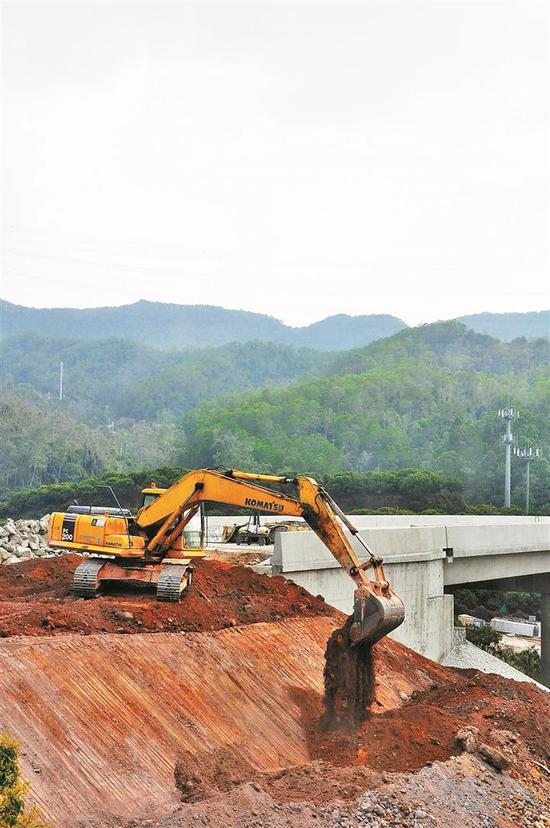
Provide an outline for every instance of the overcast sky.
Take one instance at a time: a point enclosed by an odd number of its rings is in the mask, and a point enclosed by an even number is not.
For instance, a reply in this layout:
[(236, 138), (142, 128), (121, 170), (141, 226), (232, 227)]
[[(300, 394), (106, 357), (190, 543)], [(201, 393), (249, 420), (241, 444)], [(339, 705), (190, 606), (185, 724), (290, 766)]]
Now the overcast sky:
[(381, 2), (357, 3), (3, 3), (2, 48), (2, 297), (22, 305), (79, 307), (123, 304), (142, 299), (241, 308), (268, 313), (297, 326), (337, 313), (392, 313), (413, 324), (472, 312), (533, 310), (548, 307), (549, 224), (549, 3), (521, 2)]

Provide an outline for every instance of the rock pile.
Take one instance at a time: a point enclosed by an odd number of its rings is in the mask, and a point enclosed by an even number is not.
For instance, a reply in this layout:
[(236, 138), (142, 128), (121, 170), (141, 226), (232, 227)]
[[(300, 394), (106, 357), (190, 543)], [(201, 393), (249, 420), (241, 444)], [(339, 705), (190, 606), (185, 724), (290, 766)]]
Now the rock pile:
[[(405, 828), (419, 828), (423, 826), (433, 826), (437, 820), (418, 805), (410, 801), (404, 802), (398, 801), (395, 794), (391, 796), (386, 796), (377, 791), (372, 790), (358, 802), (355, 817), (358, 822), (370, 828), (396, 828), (401, 825)], [(345, 826), (345, 822), (340, 824)]]
[(50, 515), (46, 515), (38, 520), (31, 519), (27, 520), (23, 519), (15, 521), (9, 518), (4, 525), (0, 527), (0, 564), (11, 564), (38, 557), (46, 557), (56, 553), (47, 546), (47, 534)]

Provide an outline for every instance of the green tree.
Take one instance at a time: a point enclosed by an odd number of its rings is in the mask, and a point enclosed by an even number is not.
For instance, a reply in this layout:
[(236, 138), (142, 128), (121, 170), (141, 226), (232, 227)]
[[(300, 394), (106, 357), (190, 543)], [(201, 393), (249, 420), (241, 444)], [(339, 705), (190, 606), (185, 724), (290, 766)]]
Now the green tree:
[(488, 625), (478, 627), (470, 626), (466, 627), (466, 639), (476, 646), (498, 657), (501, 650), (500, 643), (501, 636), (498, 632)]
[(537, 681), (541, 682), (541, 658), (540, 653), (533, 647), (517, 652), (510, 652), (506, 659), (510, 665)]
[(47, 828), (41, 820), (35, 807), (26, 809), (24, 799), (29, 789), (29, 784), (21, 778), (18, 761), (18, 743), (10, 737), (6, 731), (0, 733), (0, 828)]

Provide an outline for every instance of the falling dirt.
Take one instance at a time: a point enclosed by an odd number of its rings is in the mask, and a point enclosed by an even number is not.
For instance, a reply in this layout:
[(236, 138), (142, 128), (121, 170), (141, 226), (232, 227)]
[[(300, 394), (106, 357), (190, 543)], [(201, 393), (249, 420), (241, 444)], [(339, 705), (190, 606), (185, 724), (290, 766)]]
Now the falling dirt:
[(363, 643), (352, 646), (350, 636), (350, 629), (354, 619), (351, 615), (341, 628), (336, 629), (328, 641), (325, 656), (324, 681), (325, 690), (323, 723), (327, 729), (342, 728), (352, 730), (365, 721), (369, 714), (370, 707), (374, 699), (375, 685), (375, 661), (373, 645)]
[(0, 637), (19, 635), (55, 635), (74, 632), (85, 634), (100, 633), (183, 632), (199, 632), (262, 622), (276, 621), (295, 616), (305, 617), (319, 615), (340, 617), (336, 610), (328, 606), (321, 597), (314, 597), (305, 590), (279, 576), (273, 578), (256, 573), (251, 569), (217, 560), (204, 560), (196, 564), (192, 588), (186, 593), (180, 603), (158, 603), (153, 593), (136, 587), (90, 600), (75, 597), (71, 592), (73, 573), (82, 559), (78, 554), (46, 559), (35, 559), (13, 566), (0, 566)]

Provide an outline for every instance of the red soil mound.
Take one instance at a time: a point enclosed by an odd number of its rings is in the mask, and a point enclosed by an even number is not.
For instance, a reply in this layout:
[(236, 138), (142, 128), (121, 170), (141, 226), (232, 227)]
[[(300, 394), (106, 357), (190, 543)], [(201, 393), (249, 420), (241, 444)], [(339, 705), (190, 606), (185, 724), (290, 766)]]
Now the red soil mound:
[(290, 802), (304, 799), (320, 804), (335, 798), (346, 799), (355, 797), (363, 790), (377, 781), (377, 775), (365, 767), (354, 767), (338, 768), (321, 761), (314, 761), (308, 764), (292, 766), (269, 772), (261, 771), (242, 755), (242, 751), (232, 745), (212, 751), (205, 751), (199, 755), (188, 752), (181, 753), (176, 763), (174, 775), (176, 785), (184, 802), (197, 802), (211, 797), (221, 792), (227, 793), (238, 785), (252, 781), (279, 802)]
[[(181, 754), (176, 765), (175, 780), (184, 802), (195, 802), (232, 789), (236, 785), (251, 781), (259, 785), (279, 802), (308, 801), (320, 804), (336, 798), (343, 800), (356, 797), (359, 791), (381, 784), (381, 773), (400, 773), (414, 771), (462, 753), (455, 740), (457, 733), (466, 726), (477, 728), (475, 756), (479, 759), (483, 755), (476, 750), (484, 744), (497, 751), (510, 763), (509, 774), (523, 783), (542, 801), (550, 799), (550, 780), (546, 770), (550, 757), (550, 696), (533, 685), (515, 682), (496, 676), (467, 671), (446, 670), (446, 675), (437, 676), (432, 688), (414, 694), (410, 701), (400, 706), (373, 715), (352, 734), (348, 729), (327, 733), (322, 724), (323, 705), (321, 696), (313, 691), (296, 689), (291, 700), (301, 708), (304, 731), (311, 761), (306, 764), (269, 772), (262, 771), (244, 758), (242, 748), (237, 750), (235, 746), (201, 754)], [(387, 669), (387, 656), (401, 647), (389, 639), (376, 645), (378, 669), (383, 675)]]
[(71, 595), (72, 574), (82, 559), (77, 554), (62, 557), (30, 560), (21, 564), (0, 567), (0, 636), (27, 635), (50, 635), (69, 632), (84, 633), (186, 631), (199, 632), (252, 623), (274, 621), (289, 617), (319, 615), (340, 617), (336, 611), (326, 605), (322, 598), (313, 597), (302, 588), (290, 583), (283, 578), (259, 575), (250, 569), (213, 560), (201, 560), (196, 566), (193, 585), (179, 604), (157, 602), (153, 594), (139, 589), (101, 596), (93, 600), (85, 600)]
[[(546, 767), (550, 759), (550, 696), (532, 684), (511, 681), (495, 675), (489, 675), (469, 670), (447, 670), (447, 677), (435, 681), (430, 689), (413, 693), (410, 701), (402, 706), (372, 715), (353, 734), (348, 731), (328, 732), (322, 727), (322, 701), (313, 694), (302, 694), (302, 708), (310, 755), (338, 766), (363, 765), (375, 770), (392, 772), (413, 771), (435, 761), (443, 761), (461, 752), (455, 741), (456, 733), (465, 726), (478, 727), (477, 744), (486, 743), (517, 754), (516, 743), (522, 743)], [(376, 645), (378, 670), (386, 668), (386, 656), (396, 644), (388, 641)]]

